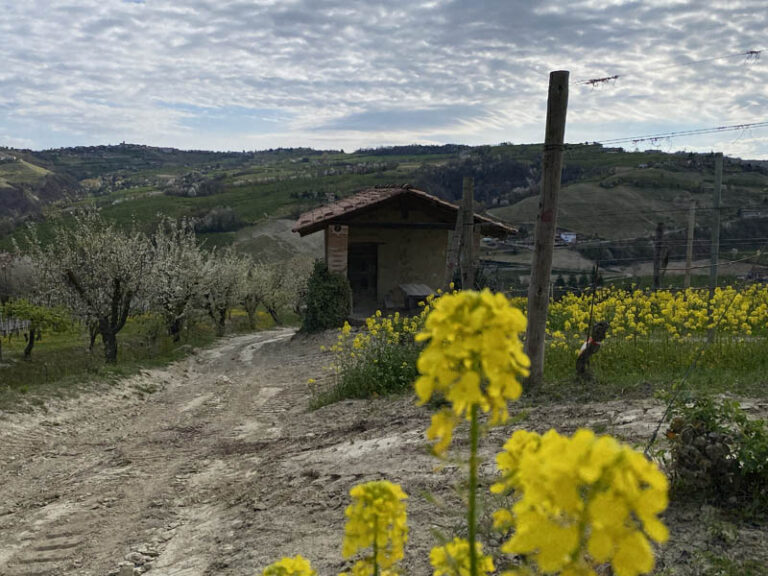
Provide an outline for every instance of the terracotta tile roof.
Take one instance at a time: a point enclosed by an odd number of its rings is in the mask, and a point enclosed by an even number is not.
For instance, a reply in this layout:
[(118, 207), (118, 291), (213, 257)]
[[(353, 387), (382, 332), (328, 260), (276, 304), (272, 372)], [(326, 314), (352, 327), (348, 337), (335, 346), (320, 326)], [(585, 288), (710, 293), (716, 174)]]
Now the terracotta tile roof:
[[(326, 224), (342, 216), (348, 216), (356, 212), (400, 195), (411, 195), (446, 209), (458, 212), (458, 206), (417, 189), (407, 186), (402, 187), (379, 187), (364, 189), (351, 196), (342, 199), (333, 203), (319, 207), (302, 214), (298, 219), (292, 230), (303, 236), (324, 228)], [(475, 214), (475, 223), (489, 225), (497, 234), (508, 235), (517, 235), (517, 229), (483, 215)]]

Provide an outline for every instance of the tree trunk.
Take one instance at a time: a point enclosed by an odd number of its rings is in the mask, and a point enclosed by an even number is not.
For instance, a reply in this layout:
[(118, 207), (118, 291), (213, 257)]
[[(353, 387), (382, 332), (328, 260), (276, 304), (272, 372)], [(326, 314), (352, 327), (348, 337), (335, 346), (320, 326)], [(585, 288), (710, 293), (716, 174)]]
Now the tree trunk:
[(35, 341), (37, 337), (38, 331), (35, 327), (31, 326), (28, 339), (27, 344), (24, 350), (24, 358), (27, 359), (30, 357)]
[(106, 330), (102, 329), (101, 332), (104, 348), (105, 360), (108, 364), (115, 364), (117, 361), (117, 356), (118, 348), (117, 344), (116, 333), (110, 330)]
[(216, 332), (217, 336), (224, 336), (226, 331), (226, 327), (227, 309), (223, 309), (218, 312), (218, 317), (216, 323)]
[(275, 324), (279, 325), (280, 324), (280, 320), (278, 315), (277, 310), (272, 307), (267, 307), (267, 310), (270, 315), (275, 323)]
[(249, 327), (251, 330), (255, 330), (256, 326), (256, 313), (258, 306), (259, 301), (252, 298), (246, 297), (243, 303), (244, 308), (247, 314)]
[(181, 333), (183, 325), (183, 318), (177, 316), (171, 323), (168, 329), (169, 333), (172, 337), (173, 342), (179, 342), (181, 337)]
[(92, 354), (96, 339), (100, 332), (98, 323), (94, 322), (94, 323), (89, 324), (88, 328), (89, 332), (89, 345), (88, 350)]

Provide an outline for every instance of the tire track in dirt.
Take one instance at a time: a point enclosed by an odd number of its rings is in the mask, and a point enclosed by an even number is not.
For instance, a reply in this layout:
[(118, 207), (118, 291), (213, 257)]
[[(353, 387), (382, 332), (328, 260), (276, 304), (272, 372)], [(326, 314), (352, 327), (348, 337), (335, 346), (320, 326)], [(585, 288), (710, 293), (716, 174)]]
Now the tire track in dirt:
[[(266, 344), (286, 340), (294, 333), (287, 329), (233, 338), (163, 370), (148, 371), (121, 383), (113, 389), (98, 390), (76, 400), (49, 403), (44, 414), (6, 416), (0, 427), (0, 485), (4, 486), (4, 499), (0, 514), (0, 574), (11, 576), (46, 574), (108, 574), (131, 550), (131, 543), (139, 541), (147, 554), (138, 562), (146, 567), (183, 526), (186, 516), (185, 508), (199, 506), (202, 497), (187, 484), (210, 465), (206, 453), (215, 451), (230, 428), (228, 417), (216, 419), (227, 406), (227, 388), (235, 386), (237, 378), (249, 369), (241, 364)], [(148, 384), (162, 386), (159, 392), (141, 400), (132, 392)], [(149, 543), (140, 542), (144, 534)]]
[[(295, 336), (290, 329), (233, 337), (165, 369), (148, 371), (112, 386), (101, 387), (74, 401), (50, 403), (46, 411), (29, 415), (0, 415), (0, 487), (0, 576), (56, 574), (91, 576), (117, 574), (121, 561), (128, 572), (182, 576), (238, 576), (256, 573), (281, 555), (306, 555), (320, 574), (335, 574), (351, 565), (341, 559), (341, 538), (349, 488), (362, 481), (385, 478), (402, 484), (409, 497), (409, 522), (412, 528), (404, 569), (411, 574), (430, 573), (426, 558), (434, 542), (433, 530), (454, 534), (462, 527), (460, 481), (463, 475), (455, 461), (438, 462), (429, 455), (423, 439), (430, 409), (416, 406), (410, 396), (343, 401), (309, 413), (307, 378), (321, 378), (329, 357), (319, 347), (333, 341), (335, 335)], [(483, 442), (481, 492), (485, 496), (493, 475), (493, 456), (515, 428), (543, 431), (553, 426), (568, 433), (580, 426), (592, 426), (638, 444), (647, 439), (664, 406), (651, 399), (583, 404), (513, 405), (511, 425), (491, 430)], [(708, 545), (701, 526), (682, 532), (674, 516), (669, 519), (678, 545), (667, 550), (661, 561), (674, 568), (685, 564), (689, 548)], [(745, 540), (754, 541), (743, 554), (762, 554), (768, 538), (759, 528), (754, 534), (741, 529)], [(749, 404), (752, 414), (765, 416), (768, 404), (763, 399)], [(464, 449), (466, 430), (457, 430), (454, 448)], [(136, 391), (151, 386), (160, 388), (149, 397)], [(482, 537), (492, 547), (490, 530)]]

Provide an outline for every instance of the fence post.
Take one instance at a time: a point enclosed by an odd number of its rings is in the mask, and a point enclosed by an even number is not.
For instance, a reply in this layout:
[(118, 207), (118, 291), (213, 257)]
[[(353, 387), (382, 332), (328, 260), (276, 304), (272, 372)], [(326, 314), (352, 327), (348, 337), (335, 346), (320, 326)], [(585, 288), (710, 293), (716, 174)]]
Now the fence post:
[(528, 324), (526, 334), (525, 348), (531, 362), (530, 375), (528, 382), (529, 390), (534, 391), (542, 385), (544, 362), (544, 341), (549, 300), (549, 290), (556, 225), (558, 195), (561, 183), (563, 148), (568, 97), (569, 71), (554, 71), (550, 73), (544, 148), (542, 162), (541, 196), (534, 234), (534, 250), (532, 262), (531, 279), (528, 292)]
[(691, 281), (691, 275), (693, 255), (693, 246), (695, 226), (696, 201), (692, 199), (690, 203), (687, 236), (686, 259), (686, 265), (684, 281), (684, 288), (689, 288)]
[(461, 265), (461, 287), (465, 290), (474, 290), (476, 266), (474, 244), (474, 181), (472, 177), (464, 176), (462, 186), (462, 203), (461, 207), (462, 217), (462, 226), (461, 255), (460, 259)]
[[(718, 271), (720, 228), (720, 214), (721, 192), (723, 172), (723, 157), (722, 153), (715, 153), (715, 180), (713, 194), (712, 240), (711, 241), (711, 257), (709, 287), (709, 318), (712, 323), (715, 321), (712, 302), (717, 285)], [(713, 342), (715, 337), (716, 327), (710, 329), (708, 336), (708, 341)]]
[(723, 172), (723, 154), (718, 152), (715, 156), (715, 181), (713, 193), (713, 207), (711, 251), (710, 278), (710, 295), (713, 295), (717, 285), (720, 229), (720, 212), (721, 192)]

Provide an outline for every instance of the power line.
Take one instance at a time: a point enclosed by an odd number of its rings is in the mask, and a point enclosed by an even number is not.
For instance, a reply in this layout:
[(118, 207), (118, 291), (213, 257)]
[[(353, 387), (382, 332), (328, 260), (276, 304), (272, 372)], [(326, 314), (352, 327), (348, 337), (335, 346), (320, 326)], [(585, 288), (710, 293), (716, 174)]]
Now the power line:
[[(653, 241), (652, 235), (644, 235), (627, 239), (609, 240), (585, 240), (578, 243), (578, 246), (588, 246), (607, 245), (609, 244), (614, 245), (629, 244), (640, 241)], [(767, 237), (757, 237), (753, 238), (743, 237), (744, 238), (721, 239), (721, 243), (748, 244), (754, 242), (761, 242), (768, 241)], [(678, 245), (682, 246), (687, 244), (687, 240), (683, 239), (676, 240), (672, 239), (667, 239), (664, 241), (666, 245)], [(695, 239), (694, 244), (707, 244), (712, 241), (709, 239)]]
[[(742, 52), (723, 55), (695, 60), (683, 63), (673, 64), (651, 68), (643, 68), (642, 72), (655, 72), (677, 68), (688, 67), (703, 63), (734, 58), (739, 57), (743, 57), (745, 62), (757, 62), (760, 58), (763, 50), (747, 50)], [(628, 76), (636, 76), (637, 74), (617, 74), (576, 81), (575, 84), (580, 85), (586, 85), (594, 87), (619, 80)]]
[[(658, 209), (615, 211), (604, 212), (600, 211), (591, 211), (588, 215), (589, 217), (598, 216), (611, 216), (634, 215), (655, 214), (688, 213), (690, 208), (671, 209)], [(579, 204), (584, 205), (594, 205), (594, 202), (583, 201), (583, 202), (570, 202), (559, 205), (558, 216), (565, 215), (575, 219), (576, 215), (567, 214), (568, 207)], [(744, 208), (751, 208), (748, 206), (735, 206), (721, 205), (719, 211), (734, 210), (738, 210)], [(697, 212), (718, 210), (718, 208), (710, 207), (701, 207), (697, 206)], [(585, 215), (579, 215), (581, 218)]]
[[(768, 127), (768, 121), (756, 122), (722, 126), (681, 131), (675, 131), (642, 136), (607, 139), (603, 140), (590, 142), (587, 144), (599, 144), (603, 146), (629, 142), (634, 144), (645, 141), (655, 141), (680, 137), (684, 136), (701, 135), (714, 133), (727, 132)], [(567, 145), (575, 147), (584, 145)]]

